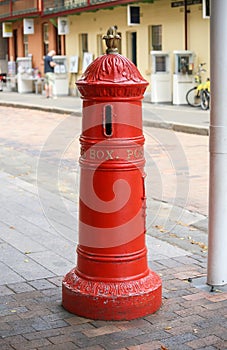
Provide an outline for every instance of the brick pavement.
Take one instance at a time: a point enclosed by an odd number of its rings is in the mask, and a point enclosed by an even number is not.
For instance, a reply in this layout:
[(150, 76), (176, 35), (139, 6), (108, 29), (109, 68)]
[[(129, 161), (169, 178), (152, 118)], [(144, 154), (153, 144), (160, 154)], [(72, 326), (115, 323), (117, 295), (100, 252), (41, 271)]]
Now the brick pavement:
[[(162, 276), (163, 286), (163, 303), (161, 309), (154, 314), (137, 320), (112, 322), (90, 320), (70, 314), (61, 307), (61, 283), (62, 277), (74, 263), (75, 245), (76, 209), (75, 174), (78, 170), (75, 165), (75, 159), (78, 155), (78, 150), (73, 138), (80, 132), (80, 118), (35, 111), (16, 110), (1, 107), (0, 134), (0, 177), (2, 206), (0, 210), (0, 246), (1, 252), (0, 265), (0, 349), (43, 349), (138, 350), (155, 349), (182, 350), (193, 349), (200, 350), (227, 349), (226, 328), (226, 288), (215, 289), (212, 293), (205, 282), (207, 250), (205, 239), (206, 233), (195, 227), (194, 223), (204, 219), (207, 209), (204, 199), (207, 189), (207, 142), (204, 136), (181, 134), (174, 136), (167, 142), (168, 131), (159, 131), (158, 136), (154, 131), (146, 130), (149, 143), (147, 153), (152, 145), (151, 138), (155, 139), (155, 148), (150, 149), (156, 159), (156, 180), (176, 184), (170, 188), (165, 183), (161, 192), (156, 192), (156, 196), (164, 193), (167, 202), (150, 199), (152, 193), (148, 192), (148, 205), (152, 206), (148, 211), (148, 216), (152, 216), (154, 208), (158, 214), (155, 219), (148, 218), (148, 232), (147, 239), (149, 251), (148, 257), (151, 268)], [(181, 170), (189, 180), (189, 200), (183, 209), (174, 206), (177, 183), (186, 180), (181, 177), (171, 181), (176, 170)], [(189, 165), (182, 169), (185, 164), (185, 159), (176, 160), (173, 140), (179, 140)], [(60, 174), (57, 183), (53, 183), (53, 176), (57, 168)], [(57, 199), (60, 195), (68, 211), (65, 212)], [(164, 147), (160, 147), (161, 138), (166, 140)], [(38, 183), (39, 194), (36, 185), (37, 176), (41, 178)], [(38, 196), (41, 200), (42, 208), (38, 202)], [(169, 225), (172, 227), (171, 231), (165, 228)], [(179, 195), (179, 206), (182, 199)], [(173, 162), (168, 162), (168, 156)], [(186, 209), (197, 210), (192, 212)]]
[(90, 320), (70, 314), (61, 307), (61, 277), (56, 277), (20, 283), (12, 283), (0, 287), (1, 312), (0, 329), (0, 346), (1, 350), (10, 349), (22, 350), (27, 349), (72, 349), (141, 350), (170, 349), (174, 350), (183, 349), (207, 349), (226, 349), (227, 344), (226, 319), (226, 294), (219, 291), (212, 293), (196, 287), (188, 281), (188, 277), (201, 276), (205, 275), (205, 257), (194, 255), (190, 257), (190, 262), (184, 261), (179, 257), (172, 259), (176, 266), (170, 269), (166, 258), (165, 264), (161, 261), (155, 261), (155, 270), (162, 276), (163, 286), (163, 303), (161, 309), (154, 314), (137, 320), (112, 322)]

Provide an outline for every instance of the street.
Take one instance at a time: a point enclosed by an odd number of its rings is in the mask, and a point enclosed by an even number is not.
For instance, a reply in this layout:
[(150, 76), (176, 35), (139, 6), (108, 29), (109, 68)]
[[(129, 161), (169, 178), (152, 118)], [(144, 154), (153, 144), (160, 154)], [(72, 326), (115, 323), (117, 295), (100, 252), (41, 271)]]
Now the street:
[[(78, 182), (76, 178), (78, 174), (79, 138), (81, 127), (81, 117), (24, 109), (15, 109), (11, 107), (1, 107), (0, 127), (1, 153), (1, 169), (28, 182), (33, 183), (37, 180), (39, 185), (48, 188), (53, 186), (53, 179), (49, 173), (54, 165), (58, 174), (58, 184), (54, 184), (53, 190), (59, 191), (69, 199), (76, 198), (78, 187)], [(145, 139), (145, 150), (147, 181), (147, 197), (151, 197), (164, 202), (177, 205), (185, 209), (207, 216), (208, 212), (208, 137), (198, 135), (176, 132), (169, 130), (145, 127), (144, 131)], [(38, 176), (45, 175), (39, 172), (42, 163), (46, 161), (46, 179), (41, 181)]]

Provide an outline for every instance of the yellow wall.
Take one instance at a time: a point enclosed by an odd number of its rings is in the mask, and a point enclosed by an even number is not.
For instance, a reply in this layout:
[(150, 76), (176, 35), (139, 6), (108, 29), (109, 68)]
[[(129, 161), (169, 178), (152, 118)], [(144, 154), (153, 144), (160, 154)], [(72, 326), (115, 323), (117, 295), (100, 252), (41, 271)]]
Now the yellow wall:
[[(171, 8), (171, 2), (168, 0), (157, 0), (153, 3), (140, 3), (141, 11), (141, 25), (133, 26), (127, 26), (127, 6), (120, 6), (110, 10), (100, 10), (96, 12), (84, 13), (77, 15), (70, 16), (70, 32), (66, 37), (66, 56), (79, 55), (79, 33), (88, 33), (88, 46), (89, 52), (93, 52), (94, 58), (97, 57), (97, 35), (100, 34), (104, 35), (109, 27), (116, 24), (118, 27), (118, 31), (122, 33), (122, 54), (127, 56), (127, 31), (137, 31), (137, 65), (144, 78), (150, 82), (151, 67), (151, 63), (148, 40), (149, 40), (148, 30), (148, 26), (161, 24), (163, 27), (163, 40), (162, 42), (164, 51), (170, 52), (171, 64), (172, 73), (174, 68), (173, 55), (173, 50), (185, 50), (184, 7)], [(187, 49), (195, 53), (195, 70), (200, 62), (206, 62), (209, 76), (209, 19), (202, 19), (202, 4), (188, 6), (189, 13), (188, 14), (188, 45)]]

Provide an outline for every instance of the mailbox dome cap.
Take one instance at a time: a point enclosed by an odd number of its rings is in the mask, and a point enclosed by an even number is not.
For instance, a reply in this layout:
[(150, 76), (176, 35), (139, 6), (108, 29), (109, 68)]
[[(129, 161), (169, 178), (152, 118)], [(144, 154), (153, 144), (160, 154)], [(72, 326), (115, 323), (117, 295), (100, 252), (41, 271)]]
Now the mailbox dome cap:
[(76, 84), (83, 98), (87, 97), (91, 98), (116, 97), (129, 99), (132, 98), (142, 98), (148, 83), (142, 76), (136, 66), (127, 58), (119, 54), (106, 54), (95, 59), (88, 67)]

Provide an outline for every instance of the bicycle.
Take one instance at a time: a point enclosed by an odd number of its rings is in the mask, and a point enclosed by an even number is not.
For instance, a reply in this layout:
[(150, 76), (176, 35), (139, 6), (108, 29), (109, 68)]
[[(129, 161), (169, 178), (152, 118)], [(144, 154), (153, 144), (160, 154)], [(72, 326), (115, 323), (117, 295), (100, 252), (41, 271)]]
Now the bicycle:
[(210, 106), (210, 80), (208, 77), (206, 83), (202, 84), (204, 85), (202, 90), (201, 91), (201, 108), (204, 110), (208, 110)]
[(207, 63), (201, 63), (200, 65), (199, 63), (199, 68), (197, 73), (195, 76), (195, 80), (196, 86), (195, 86), (189, 90), (186, 94), (186, 100), (189, 105), (193, 107), (200, 107), (204, 110), (208, 110), (210, 103), (210, 80), (208, 77), (205, 83), (202, 82), (202, 73), (207, 71), (202, 67)]

